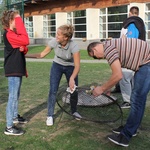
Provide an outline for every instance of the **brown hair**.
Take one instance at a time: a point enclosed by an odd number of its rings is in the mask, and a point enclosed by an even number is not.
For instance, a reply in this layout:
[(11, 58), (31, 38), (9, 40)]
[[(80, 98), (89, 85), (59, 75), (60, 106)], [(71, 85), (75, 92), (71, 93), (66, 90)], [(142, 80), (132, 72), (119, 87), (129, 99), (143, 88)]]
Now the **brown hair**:
[(71, 25), (69, 25), (65, 24), (67, 25), (63, 25), (57, 28), (60, 29), (63, 35), (67, 37), (69, 38), (67, 39), (71, 39), (73, 35), (74, 31), (74, 27)]
[(13, 20), (15, 15), (20, 13), (16, 10), (6, 10), (8, 11), (4, 11), (1, 19), (2, 25), (4, 29), (9, 28), (9, 24), (11, 20), (12, 21)]
[(136, 6), (134, 6), (130, 8), (130, 12), (133, 16), (134, 15), (138, 16), (139, 14), (139, 8)]

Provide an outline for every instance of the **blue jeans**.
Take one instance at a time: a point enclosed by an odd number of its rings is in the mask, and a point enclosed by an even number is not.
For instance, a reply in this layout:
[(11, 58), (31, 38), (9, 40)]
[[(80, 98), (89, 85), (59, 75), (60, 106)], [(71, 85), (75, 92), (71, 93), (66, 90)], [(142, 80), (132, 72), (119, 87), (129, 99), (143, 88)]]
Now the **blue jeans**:
[(22, 77), (8, 77), (8, 88), (9, 92), (8, 101), (6, 109), (6, 117), (7, 127), (12, 127), (13, 125), (13, 119), (17, 117), (18, 113), (18, 103), (20, 92), (21, 85), (22, 81)]
[[(50, 73), (50, 87), (48, 101), (48, 116), (53, 116), (54, 112), (55, 105), (56, 101), (56, 96), (62, 76), (64, 74), (67, 80), (68, 85), (69, 84), (69, 80), (73, 72), (74, 68), (74, 66), (65, 66), (58, 64), (54, 62), (53, 62)], [(78, 93), (76, 90), (74, 93), (70, 95), (70, 99), (71, 109), (72, 113), (76, 112), (78, 99)], [(78, 87), (78, 75), (75, 79), (75, 83)]]
[(142, 66), (141, 66), (137, 72), (135, 72), (134, 79), (134, 86), (131, 95), (131, 106), (129, 115), (126, 123), (121, 133), (122, 134), (123, 134), (129, 141), (132, 136), (132, 135), (136, 133), (138, 128), (139, 127), (143, 117), (145, 109), (146, 101), (148, 93), (150, 89), (150, 63), (147, 64)]

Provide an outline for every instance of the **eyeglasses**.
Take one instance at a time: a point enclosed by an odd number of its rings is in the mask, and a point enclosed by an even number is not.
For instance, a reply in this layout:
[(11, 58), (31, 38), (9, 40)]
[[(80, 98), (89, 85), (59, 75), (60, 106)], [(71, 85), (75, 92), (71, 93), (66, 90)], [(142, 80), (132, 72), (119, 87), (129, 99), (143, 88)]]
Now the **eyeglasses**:
[(99, 59), (95, 56), (93, 56), (94, 59)]

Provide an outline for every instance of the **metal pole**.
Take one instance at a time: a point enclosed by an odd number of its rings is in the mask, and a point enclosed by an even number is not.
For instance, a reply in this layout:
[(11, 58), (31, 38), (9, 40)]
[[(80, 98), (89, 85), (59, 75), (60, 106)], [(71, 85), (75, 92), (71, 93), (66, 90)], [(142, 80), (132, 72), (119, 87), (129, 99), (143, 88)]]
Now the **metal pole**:
[(7, 9), (9, 9), (9, 4), (8, 0), (7, 1)]
[(22, 0), (22, 18), (24, 22), (24, 0)]

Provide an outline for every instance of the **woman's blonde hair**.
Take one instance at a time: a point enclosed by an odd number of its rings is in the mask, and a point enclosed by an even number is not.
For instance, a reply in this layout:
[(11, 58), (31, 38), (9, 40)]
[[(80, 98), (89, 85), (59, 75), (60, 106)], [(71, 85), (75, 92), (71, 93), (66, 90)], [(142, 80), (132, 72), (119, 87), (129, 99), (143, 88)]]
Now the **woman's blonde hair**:
[(74, 31), (74, 27), (70, 24), (71, 25), (65, 24), (67, 25), (62, 25), (59, 27), (57, 28), (61, 30), (62, 34), (66, 37), (68, 37), (68, 39), (71, 39), (73, 35)]
[(1, 22), (4, 29), (9, 28), (10, 24), (9, 26), (10, 21), (12, 21), (13, 20), (15, 15), (20, 13), (18, 12), (20, 11), (14, 10), (6, 10), (8, 11), (4, 11), (1, 19)]

